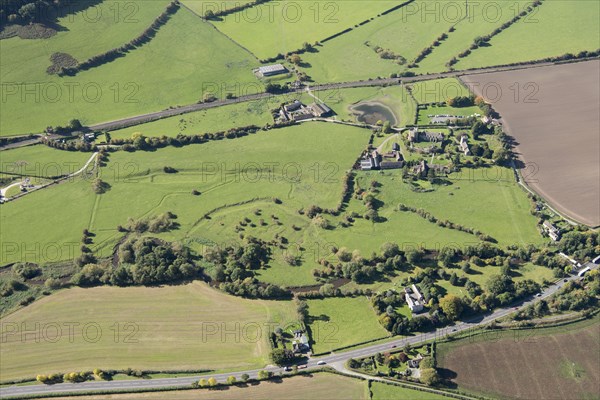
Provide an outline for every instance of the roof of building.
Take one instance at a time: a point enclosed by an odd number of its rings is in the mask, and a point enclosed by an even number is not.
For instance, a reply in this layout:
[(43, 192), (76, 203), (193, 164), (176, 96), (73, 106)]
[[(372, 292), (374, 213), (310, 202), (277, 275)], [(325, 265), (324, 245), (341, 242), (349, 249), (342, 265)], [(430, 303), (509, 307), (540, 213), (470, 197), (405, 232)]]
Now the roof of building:
[(281, 64), (272, 64), (274, 65), (263, 66), (258, 68), (259, 72), (265, 74), (263, 73), (267, 73), (278, 72), (287, 71), (287, 69)]

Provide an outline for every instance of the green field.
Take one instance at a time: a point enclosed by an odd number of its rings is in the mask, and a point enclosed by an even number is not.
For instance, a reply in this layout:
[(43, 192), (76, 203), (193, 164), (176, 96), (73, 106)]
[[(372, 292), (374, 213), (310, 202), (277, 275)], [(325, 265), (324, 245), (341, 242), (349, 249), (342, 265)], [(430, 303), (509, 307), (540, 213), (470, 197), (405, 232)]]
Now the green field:
[[(46, 67), (50, 64), (49, 57), (55, 51), (72, 51), (74, 56), (84, 58), (101, 52), (97, 46), (87, 53), (75, 51), (81, 44), (81, 36), (69, 31), (61, 32), (51, 39), (25, 40), (16, 37), (2, 41), (0, 63), (5, 100), (2, 105), (3, 117), (0, 123), (0, 135), (7, 136), (41, 131), (48, 126), (63, 125), (75, 117), (87, 125), (163, 109), (172, 106), (194, 103), (202, 99), (205, 91), (224, 98), (226, 92), (249, 93), (264, 90), (251, 71), (259, 63), (254, 57), (185, 8), (181, 8), (158, 32), (151, 42), (110, 63), (79, 73), (74, 77), (60, 77), (46, 74)], [(100, 23), (88, 24), (78, 29), (86, 29), (85, 44), (96, 41), (91, 38), (102, 37), (107, 27)], [(118, 42), (122, 43), (134, 37), (147, 27), (139, 22), (133, 31), (128, 30)], [(158, 6), (157, 15), (167, 2), (152, 2), (151, 9)], [(63, 24), (70, 29), (69, 17), (65, 17)]]
[(451, 98), (459, 96), (469, 96), (470, 94), (469, 90), (456, 78), (445, 78), (441, 79), (421, 81), (417, 82), (410, 85), (412, 94), (419, 104), (444, 102)]
[(372, 400), (408, 399), (413, 400), (447, 400), (449, 397), (433, 393), (422, 391), (412, 390), (404, 387), (372, 381), (371, 386)]
[[(431, 2), (420, 0), (405, 7), (380, 17), (345, 34), (331, 40), (318, 47), (318, 52), (303, 54), (302, 58), (309, 66), (302, 69), (317, 82), (326, 82), (347, 81), (371, 78), (379, 76), (387, 77), (392, 73), (397, 73), (406, 69), (408, 64), (413, 61), (421, 50), (431, 44), (437, 37), (450, 28), (451, 23), (434, 18), (423, 18), (423, 11), (427, 6), (433, 9)], [(374, 51), (375, 46), (390, 50), (396, 55), (404, 57), (407, 61), (401, 65), (392, 60), (383, 59)], [(333, 59), (336, 62), (326, 62)]]
[[(263, 324), (270, 322), (284, 325), (295, 320), (295, 311), (292, 302), (254, 301), (228, 296), (201, 283), (196, 282), (191, 284), (158, 288), (127, 288), (103, 287), (88, 289), (67, 289), (3, 318), (3, 332), (7, 332), (9, 326), (24, 326), (35, 331), (36, 322), (40, 327), (37, 334), (21, 338), (20, 333), (6, 335), (1, 351), (0, 374), (3, 380), (28, 377), (55, 372), (90, 370), (95, 368), (110, 369), (136, 368), (142, 369), (210, 369), (261, 367), (268, 362), (269, 345), (267, 331)], [(237, 322), (240, 327), (238, 340), (233, 334), (221, 337), (222, 326), (234, 330)], [(79, 322), (70, 335), (67, 322)], [(161, 299), (156, 302), (147, 302), (150, 298)], [(246, 333), (247, 340), (242, 339), (243, 328)]]
[[(459, 224), (475, 228), (495, 238), (501, 245), (512, 244), (540, 244), (544, 242), (536, 227), (536, 218), (529, 213), (530, 203), (525, 193), (515, 181), (512, 170), (493, 166), (492, 168), (471, 170), (465, 169), (449, 176), (450, 186), (437, 186), (434, 191), (424, 193), (412, 192), (394, 171), (376, 175), (366, 172), (359, 180), (360, 187), (366, 187), (371, 179), (375, 179), (382, 185), (380, 197), (386, 208), (385, 216), (396, 213), (393, 208), (402, 203), (428, 211), (440, 219), (446, 219)], [(399, 212), (403, 217), (410, 216), (419, 217), (409, 212)], [(445, 229), (443, 233), (455, 231)], [(400, 186), (400, 190), (391, 189)], [(432, 249), (434, 241), (428, 247)]]
[[(440, 72), (449, 70), (446, 64), (452, 57), (456, 57), (470, 46), (476, 37), (490, 34), (495, 29), (511, 19), (518, 13), (526, 8), (533, 1), (529, 0), (501, 1), (486, 0), (471, 3), (469, 15), (465, 18), (465, 10), (461, 11), (461, 18), (456, 18), (455, 7), (454, 3), (448, 6), (441, 5), (439, 15), (444, 16), (454, 24), (455, 31), (448, 33), (448, 38), (433, 50), (424, 60), (420, 62), (416, 72), (421, 73)], [(571, 19), (571, 15), (566, 14), (559, 17), (570, 23), (576, 23), (576, 19)], [(490, 59), (486, 65), (497, 65), (496, 60)], [(436, 17), (435, 13), (426, 18), (432, 19)], [(527, 23), (530, 27), (536, 25), (533, 23)], [(513, 46), (506, 51), (514, 51)], [(526, 35), (531, 38), (529, 31)], [(454, 69), (461, 69), (455, 65)], [(444, 6), (447, 11), (443, 12)]]
[(380, 325), (368, 299), (364, 297), (356, 297), (354, 298), (329, 298), (318, 300), (308, 300), (309, 312), (309, 327), (311, 332), (312, 346), (313, 353), (322, 353), (329, 352), (335, 349), (388, 336), (388, 332)]
[(133, 133), (140, 133), (147, 137), (158, 136), (166, 136), (173, 137), (179, 134), (186, 135), (202, 134), (208, 132), (212, 133), (237, 127), (253, 125), (262, 126), (274, 122), (269, 110), (274, 107), (270, 100), (255, 100), (255, 101), (240, 103), (167, 118), (110, 132), (112, 138), (130, 139)]
[(522, 19), (508, 29), (495, 36), (490, 42), (490, 46), (480, 48), (454, 66), (458, 69), (481, 67), (542, 59), (546, 57), (558, 56), (568, 53), (576, 54), (580, 51), (587, 50), (596, 50), (600, 48), (600, 37), (597, 33), (600, 29), (600, 3), (580, 0), (547, 0), (539, 7), (537, 12), (529, 19)]
[(57, 150), (44, 145), (34, 145), (20, 148), (3, 151), (0, 152), (0, 173), (3, 172), (15, 173), (27, 176), (27, 175), (45, 177), (65, 175), (78, 171), (87, 161), (90, 157), (91, 153), (74, 152)]
[[(101, 169), (101, 177), (112, 186), (104, 195), (94, 195), (90, 182), (81, 178), (27, 196), (14, 203), (3, 205), (0, 217), (3, 228), (0, 237), (1, 242), (18, 244), (17, 250), (3, 254), (3, 263), (22, 259), (26, 246), (46, 246), (52, 244), (63, 246), (77, 245), (82, 229), (87, 228), (96, 233), (94, 247), (98, 254), (107, 256), (120, 236), (116, 229), (119, 224), (126, 224), (128, 217), (138, 218), (157, 215), (168, 210), (178, 215), (179, 229), (164, 236), (168, 239), (184, 239), (194, 245), (221, 243), (229, 238), (204, 229), (202, 215), (227, 204), (226, 210), (236, 211), (235, 203), (268, 200), (273, 206), (272, 197), (279, 197), (283, 202), (278, 211), (282, 216), (297, 214), (296, 210), (316, 203), (328, 207), (334, 207), (340, 199), (342, 187), (341, 176), (353, 163), (368, 139), (368, 131), (358, 128), (322, 123), (310, 123), (303, 125), (263, 132), (251, 136), (177, 148), (171, 147), (151, 152), (118, 152), (111, 154), (107, 166)], [(179, 170), (179, 174), (165, 174), (163, 166), (170, 166)], [(191, 193), (194, 188), (203, 194), (196, 197)], [(236, 240), (238, 236), (230, 225), (230, 233)], [(73, 257), (65, 250), (61, 259)], [(21, 229), (26, 217), (29, 229)], [(292, 230), (285, 220), (283, 228)], [(66, 224), (64, 217), (68, 213), (69, 217)], [(42, 262), (46, 260), (38, 259), (29, 261)], [(306, 144), (318, 143), (318, 147)]]
[(181, 3), (200, 16), (203, 16), (207, 10), (211, 10), (214, 12), (228, 10), (238, 5), (248, 4), (253, 0), (223, 0), (219, 1), (203, 0), (182, 0)]
[(263, 59), (299, 49), (306, 42), (312, 44), (353, 26), (399, 4), (398, 2), (385, 0), (373, 2), (343, 0), (335, 3), (324, 1), (287, 3), (274, 5), (265, 4), (253, 7), (246, 12), (224, 16), (223, 21), (213, 23), (217, 28), (259, 58)]

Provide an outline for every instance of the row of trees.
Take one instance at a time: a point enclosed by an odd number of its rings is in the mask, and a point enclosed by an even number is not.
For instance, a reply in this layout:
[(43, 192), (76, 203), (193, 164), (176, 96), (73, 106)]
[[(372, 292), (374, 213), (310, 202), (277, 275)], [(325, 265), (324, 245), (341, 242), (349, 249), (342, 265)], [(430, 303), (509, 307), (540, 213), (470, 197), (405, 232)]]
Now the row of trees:
[(409, 211), (416, 214), (430, 222), (449, 229), (453, 229), (467, 233), (477, 236), (481, 240), (491, 242), (497, 242), (492, 237), (476, 229), (460, 225), (447, 220), (441, 220), (427, 212), (426, 210), (406, 205), (401, 203), (398, 207), (399, 211)]
[(233, 128), (226, 131), (221, 131), (213, 133), (207, 133), (192, 135), (182, 135), (180, 134), (175, 137), (159, 136), (161, 137), (146, 137), (142, 135), (137, 135), (129, 139), (124, 139), (114, 138), (109, 143), (113, 145), (121, 145), (123, 150), (127, 151), (146, 150), (150, 150), (172, 146), (179, 147), (192, 144), (200, 144), (210, 141), (236, 138), (245, 136), (258, 132), (261, 128), (255, 125), (245, 126), (246, 127)]

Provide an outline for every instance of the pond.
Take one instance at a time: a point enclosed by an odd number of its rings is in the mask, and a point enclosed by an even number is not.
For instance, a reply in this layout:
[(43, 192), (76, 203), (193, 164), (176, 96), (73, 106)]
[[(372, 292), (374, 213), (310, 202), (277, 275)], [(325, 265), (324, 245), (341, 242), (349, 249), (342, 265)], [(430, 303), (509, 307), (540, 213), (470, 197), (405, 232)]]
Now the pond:
[(380, 121), (389, 121), (393, 125), (397, 125), (397, 120), (392, 110), (388, 107), (380, 103), (372, 102), (360, 103), (352, 107), (351, 110), (356, 113), (357, 121), (373, 125)]

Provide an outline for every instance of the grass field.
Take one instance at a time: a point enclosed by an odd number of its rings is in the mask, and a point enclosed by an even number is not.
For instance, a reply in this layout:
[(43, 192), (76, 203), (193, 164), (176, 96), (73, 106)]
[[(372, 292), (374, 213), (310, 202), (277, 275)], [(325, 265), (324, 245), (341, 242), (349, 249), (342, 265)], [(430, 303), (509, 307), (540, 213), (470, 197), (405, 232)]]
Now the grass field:
[(470, 94), (468, 89), (456, 78), (443, 78), (432, 80), (420, 81), (410, 85), (412, 94), (417, 102), (419, 104), (444, 102), (451, 98), (458, 96), (469, 96)]
[[(262, 91), (262, 84), (258, 83), (251, 70), (259, 64), (254, 57), (185, 8), (181, 8), (159, 31), (151, 42), (110, 63), (78, 74), (74, 77), (61, 77), (45, 74), (49, 56), (55, 51), (64, 51), (81, 44), (81, 37), (70, 31), (62, 32), (51, 39), (25, 40), (14, 38), (3, 40), (0, 52), (1, 57), (3, 101), (3, 117), (0, 123), (0, 135), (5, 136), (41, 131), (49, 125), (64, 125), (75, 117), (85, 124), (97, 123), (163, 109), (172, 106), (194, 103), (202, 99), (204, 92), (223, 93), (230, 91), (234, 93)], [(100, 24), (87, 24), (82, 29), (87, 29), (84, 43), (96, 42), (91, 38), (102, 37), (107, 27)], [(147, 27), (134, 24), (136, 35), (129, 31), (120, 35), (131, 39)], [(98, 46), (93, 46), (92, 54), (74, 53), (76, 57), (85, 57), (98, 53)], [(166, 2), (159, 1), (151, 3), (150, 10), (157, 6), (162, 9)], [(68, 29), (72, 26), (65, 22)]]
[(598, 361), (600, 354), (600, 327), (598, 317), (592, 320), (555, 328), (546, 328), (523, 331), (503, 331), (491, 336), (482, 335), (438, 345), (438, 365), (447, 377), (451, 378), (461, 389), (491, 397), (526, 399), (537, 398), (565, 398), (596, 399), (600, 391)]
[[(402, 71), (417, 55), (422, 49), (430, 45), (437, 37), (450, 28), (451, 23), (434, 18), (423, 18), (422, 12), (429, 2), (420, 0), (405, 7), (374, 19), (370, 22), (317, 47), (318, 52), (305, 54), (301, 57), (309, 66), (303, 70), (317, 82), (328, 82), (356, 80), (379, 76), (385, 76)], [(381, 59), (374, 49), (375, 46), (390, 50), (396, 55), (404, 57), (406, 61), (405, 65), (400, 65), (391, 60)], [(325, 62), (334, 58), (336, 62)]]
[[(127, 288), (103, 287), (88, 289), (66, 289), (3, 318), (3, 343), (1, 351), (0, 374), (2, 380), (28, 377), (43, 373), (91, 370), (95, 368), (110, 369), (136, 368), (141, 369), (211, 369), (260, 367), (267, 364), (269, 350), (266, 322), (273, 322), (284, 326), (295, 319), (295, 308), (291, 302), (253, 301), (229, 296), (210, 288), (204, 283), (195, 282), (187, 285), (149, 288), (139, 287)], [(12, 326), (24, 326), (37, 333), (22, 337), (20, 333), (6, 334)], [(239, 332), (221, 337), (223, 327)], [(79, 323), (70, 335), (67, 323), (72, 321)], [(148, 299), (161, 299), (154, 302)]]
[[(456, 3), (438, 6), (438, 12), (429, 14), (423, 17), (427, 20), (436, 18), (445, 19), (454, 24), (455, 31), (448, 33), (448, 38), (438, 46), (433, 48), (433, 52), (420, 62), (416, 71), (420, 73), (439, 72), (448, 70), (446, 63), (452, 58), (470, 47), (476, 37), (490, 34), (495, 29), (511, 19), (530, 4), (531, 0), (500, 1), (492, 0), (481, 0), (469, 6), (470, 11), (467, 17), (464, 8), (459, 15), (455, 11)], [(490, 59), (486, 65), (498, 64), (496, 60)], [(514, 51), (514, 47), (510, 47), (507, 51)], [(527, 25), (532, 26), (536, 24), (531, 24), (529, 19)], [(529, 31), (525, 35), (531, 38)], [(565, 15), (559, 17), (564, 19)], [(475, 52), (482, 50), (478, 48)], [(460, 69), (455, 65), (455, 69)]]
[(220, 1), (204, 0), (182, 0), (181, 3), (200, 16), (204, 16), (206, 11), (211, 10), (214, 12), (228, 10), (238, 5), (242, 5), (250, 2), (253, 0), (224, 0)]
[(98, 400), (102, 399), (125, 400), (150, 399), (163, 399), (168, 395), (168, 399), (181, 400), (187, 399), (208, 400), (238, 400), (242, 398), (250, 400), (262, 400), (268, 398), (283, 398), (293, 400), (317, 399), (340, 400), (369, 400), (365, 381), (326, 373), (317, 373), (311, 375), (294, 377), (275, 382), (263, 382), (255, 384), (250, 384), (246, 387), (234, 387), (215, 390), (194, 390), (147, 393), (137, 393), (80, 397), (84, 400)]
[(0, 172), (16, 173), (19, 174), (46, 177), (70, 174), (79, 170), (87, 161), (91, 157), (91, 153), (73, 152), (57, 150), (44, 145), (34, 145), (25, 147), (3, 151), (0, 152)]
[(313, 353), (322, 353), (343, 347), (388, 336), (388, 332), (380, 325), (368, 299), (364, 296), (354, 298), (329, 298), (317, 300), (308, 300), (309, 311), (308, 324), (311, 332), (312, 346)]
[(373, 381), (371, 384), (371, 400), (411, 399), (409, 400), (446, 400), (450, 397), (443, 396), (428, 392), (412, 390), (407, 388)]
[[(116, 228), (130, 217), (139, 218), (170, 211), (178, 215), (179, 229), (164, 235), (167, 239), (178, 240), (184, 239), (194, 245), (221, 243), (228, 239), (219, 233), (204, 229), (202, 216), (213, 209), (229, 205), (223, 210), (235, 212), (237, 202), (266, 200), (273, 206), (272, 197), (279, 197), (283, 202), (278, 208), (277, 214), (282, 216), (285, 230), (293, 230), (284, 218), (288, 215), (298, 215), (296, 210), (316, 203), (326, 207), (334, 207), (340, 199), (342, 188), (341, 176), (352, 165), (368, 139), (368, 131), (358, 128), (322, 123), (310, 123), (297, 126), (274, 130), (238, 139), (218, 141), (178, 148), (171, 147), (151, 152), (118, 152), (111, 154), (109, 164), (101, 170), (101, 176), (112, 188), (100, 196), (93, 193), (90, 182), (81, 178), (26, 196), (18, 201), (3, 205), (0, 217), (3, 229), (0, 238), (3, 243), (16, 244), (13, 252), (3, 252), (2, 263), (23, 259), (25, 254), (38, 257), (29, 261), (44, 262), (43, 251), (26, 253), (25, 249), (37, 246), (42, 249), (52, 245), (62, 247), (79, 246), (81, 232), (85, 227), (96, 233), (93, 247), (100, 255), (107, 256), (112, 252), (112, 247), (121, 235)], [(176, 174), (165, 174), (163, 166), (170, 166), (180, 171)], [(257, 222), (258, 218), (249, 210), (247, 215)], [(73, 256), (65, 251), (61, 253), (62, 259)], [(200, 197), (191, 194), (194, 189), (201, 191)], [(236, 240), (238, 236), (230, 225), (231, 234)], [(25, 219), (29, 229), (22, 229)], [(262, 218), (270, 222), (269, 213)]]
[(259, 58), (263, 59), (299, 49), (306, 42), (312, 44), (353, 26), (399, 4), (398, 2), (385, 0), (372, 2), (344, 0), (337, 2), (318, 1), (312, 2), (299, 2), (273, 6), (263, 4), (243, 12), (230, 15), (223, 17), (223, 21), (213, 23), (217, 28)]
[(138, 132), (148, 137), (157, 136), (168, 136), (173, 137), (179, 134), (186, 135), (202, 134), (208, 132), (212, 133), (238, 127), (252, 125), (262, 126), (274, 122), (269, 109), (275, 107), (270, 100), (257, 100), (215, 108), (163, 119), (110, 132), (112, 138), (131, 138), (132, 134)]
[[(447, 186), (438, 186), (433, 192), (419, 193), (410, 190), (393, 171), (375, 175), (366, 173), (359, 178), (360, 187), (367, 187), (371, 179), (375, 179), (382, 185), (380, 197), (385, 206), (384, 216), (393, 215), (395, 207), (402, 203), (428, 211), (438, 218), (446, 219), (459, 224), (475, 228), (495, 238), (501, 245), (513, 243), (522, 244), (541, 244), (543, 240), (536, 227), (536, 218), (529, 213), (530, 203), (524, 191), (519, 188), (510, 169), (495, 167), (491, 168), (471, 170), (465, 169), (448, 177), (452, 184)], [(405, 190), (391, 190), (402, 186)], [(400, 212), (404, 217), (412, 214)], [(453, 232), (445, 229), (444, 233)], [(485, 192), (485, 199), (481, 196)]]
[(455, 69), (463, 69), (542, 59), (546, 57), (557, 56), (567, 53), (575, 54), (583, 50), (597, 50), (600, 46), (600, 38), (598, 34), (600, 27), (600, 3), (581, 0), (549, 0), (544, 2), (530, 19), (523, 19), (499, 34), (490, 41), (490, 46), (479, 48), (455, 65)]

